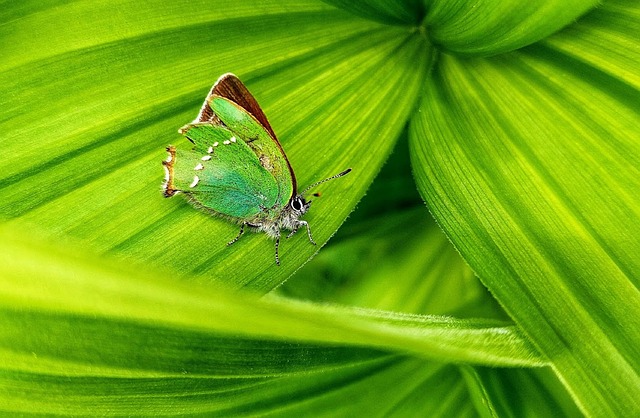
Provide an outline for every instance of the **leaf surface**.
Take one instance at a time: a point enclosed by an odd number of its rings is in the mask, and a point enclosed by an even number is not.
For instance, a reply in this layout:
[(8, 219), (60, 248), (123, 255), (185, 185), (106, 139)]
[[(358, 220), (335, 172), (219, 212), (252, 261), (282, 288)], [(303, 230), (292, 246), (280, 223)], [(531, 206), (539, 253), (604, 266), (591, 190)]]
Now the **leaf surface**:
[[(575, 27), (572, 39), (563, 34), (527, 49), (491, 59), (462, 60), (444, 55), (425, 89), (422, 103), (413, 121), (411, 133), (412, 155), (419, 188), (429, 207), (454, 244), (513, 319), (552, 362), (554, 368), (584, 411), (596, 415), (623, 415), (640, 410), (640, 350), (639, 240), (639, 212), (636, 196), (640, 195), (640, 105), (636, 99), (637, 75), (628, 64), (640, 61), (637, 47), (624, 56), (607, 56), (609, 71), (600, 71), (606, 51), (623, 49), (631, 40), (619, 31), (618, 23), (638, 24), (624, 19), (606, 19), (594, 27), (589, 23), (598, 20), (595, 13), (591, 21)], [(600, 52), (583, 52), (582, 46), (588, 42)], [(605, 19), (613, 11), (602, 10)], [(597, 34), (609, 34), (603, 40)]]

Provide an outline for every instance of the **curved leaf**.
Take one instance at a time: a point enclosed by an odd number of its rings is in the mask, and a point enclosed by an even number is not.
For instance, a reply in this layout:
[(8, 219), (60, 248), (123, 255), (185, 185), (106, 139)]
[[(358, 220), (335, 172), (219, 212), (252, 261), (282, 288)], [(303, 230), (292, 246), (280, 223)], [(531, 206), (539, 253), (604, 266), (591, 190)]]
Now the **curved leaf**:
[[(111, 252), (179, 274), (198, 273), (204, 282), (215, 280), (266, 291), (278, 286), (317, 251), (302, 232), (280, 246), (282, 267), (274, 265), (274, 243), (264, 236), (247, 236), (230, 248), (225, 245), (237, 234), (237, 225), (196, 212), (183, 199), (162, 200), (160, 189), (165, 146), (181, 142), (177, 129), (194, 118), (211, 84), (224, 72), (235, 71), (258, 98), (287, 153), (302, 187), (352, 166), (352, 175), (320, 187), (326, 198), (318, 200), (306, 218), (320, 247), (329, 239), (363, 194), (387, 156), (408, 117), (429, 64), (429, 51), (423, 37), (409, 30), (372, 23), (324, 5), (299, 4), (285, 9), (277, 2), (265, 2), (262, 7), (208, 5), (194, 21), (182, 18), (182, 9), (193, 10), (190, 2), (183, 2), (164, 12), (168, 20), (155, 29), (152, 22), (163, 17), (156, 11), (139, 26), (129, 27), (146, 11), (130, 4), (107, 22), (118, 29), (106, 37), (79, 38), (77, 32), (87, 31), (84, 23), (75, 19), (76, 13), (100, 15), (102, 5), (96, 3), (50, 8), (4, 25), (6, 31), (21, 30), (8, 49), (0, 81), (4, 87), (3, 106), (9, 116), (0, 121), (6, 144), (0, 183), (0, 216), (51, 235), (82, 241), (97, 251)], [(46, 39), (54, 43), (48, 52), (35, 51), (28, 61), (21, 52), (34, 46), (34, 38), (23, 34), (33, 32), (41, 44), (49, 29), (27, 31), (28, 25), (42, 23), (42, 15), (55, 20), (62, 33)]]
[[(362, 378), (370, 389), (375, 381), (390, 404), (401, 403), (431, 378), (453, 384), (459, 378), (438, 366), (388, 354), (396, 352), (447, 361), (518, 366), (544, 366), (544, 362), (514, 328), (495, 321), (462, 320), (304, 303), (278, 298), (258, 300), (256, 295), (232, 293), (222, 288), (168, 280), (151, 273), (136, 272), (44, 245), (10, 231), (1, 232), (0, 257), (5, 272), (0, 287), (0, 316), (4, 325), (0, 331), (3, 362), (0, 371), (0, 403), (4, 411), (86, 414), (89, 410), (112, 414), (131, 414), (135, 407), (145, 414), (156, 414), (161, 407), (176, 412), (261, 410), (278, 406), (295, 408), (296, 402), (309, 397), (320, 403), (332, 392), (326, 388), (348, 386)], [(409, 372), (423, 376), (391, 391), (386, 386), (392, 378), (403, 382)], [(416, 391), (408, 405), (409, 411), (422, 398)], [(466, 396), (458, 390), (454, 399)], [(446, 393), (447, 384), (437, 389)]]
[[(432, 317), (335, 306), (322, 306), (276, 298), (262, 301), (252, 294), (235, 294), (220, 288), (162, 280), (149, 273), (133, 275), (131, 271), (103, 267), (99, 271), (94, 260), (74, 257), (46, 246), (38, 247), (35, 242), (17, 240), (14, 233), (4, 234), (2, 256), (5, 272), (0, 302), (13, 315), (33, 315), (32, 322), (37, 319), (40, 311), (131, 321), (142, 324), (159, 323), (185, 331), (189, 330), (326, 343), (355, 344), (411, 352), (428, 353), (445, 358), (492, 363), (541, 365), (541, 361), (514, 330), (497, 321), (483, 320), (464, 320), (447, 317)], [(40, 341), (40, 347), (49, 346), (56, 350), (65, 345), (64, 338), (55, 339), (34, 332), (29, 338)], [(76, 328), (92, 326), (90, 321), (86, 326), (79, 321)], [(44, 281), (48, 287), (43, 291), (41, 285)], [(460, 341), (464, 334), (468, 341)]]
[(540, 0), (523, 2), (518, 0), (504, 1), (484, 0), (478, 1), (456, 0), (430, 1), (424, 24), (432, 42), (443, 50), (465, 55), (486, 56), (514, 50), (531, 44), (543, 39), (573, 22), (583, 14), (599, 4), (598, 0), (585, 0), (560, 1)]
[(418, 25), (424, 14), (424, 5), (422, 0), (407, 0), (390, 2), (385, 0), (363, 0), (355, 2), (346, 0), (323, 0), (324, 2), (341, 8), (357, 15), (383, 23), (401, 25)]
[[(589, 66), (589, 56), (604, 56), (608, 50), (621, 50), (630, 43), (630, 32), (617, 25), (629, 20), (607, 20), (595, 31), (587, 24), (574, 47), (565, 35), (560, 38), (564, 48), (583, 58), (583, 63), (560, 53), (544, 44), (494, 59), (464, 61), (444, 55), (426, 89), (421, 106), (413, 121), (411, 142), (418, 185), (431, 211), (468, 262), (514, 320), (549, 359), (583, 411), (596, 415), (624, 415), (640, 410), (640, 294), (638, 290), (640, 215), (635, 197), (640, 195), (640, 105), (636, 99), (637, 76), (629, 62), (640, 62), (637, 46), (623, 58), (607, 57), (615, 63), (609, 72), (598, 71), (601, 59)], [(594, 48), (603, 47), (598, 54), (580, 52), (582, 44), (589, 41)], [(621, 41), (617, 46), (593, 38), (601, 30), (609, 33), (608, 41)]]
[(400, 312), (442, 315), (471, 318), (475, 317), (508, 319), (442, 232), (428, 215), (416, 190), (409, 163), (408, 135), (403, 135), (390, 158), (355, 211), (332, 240), (332, 244), (306, 265), (296, 275), (276, 290), (290, 297)]
[[(410, 187), (416, 194), (408, 160), (408, 145), (402, 140), (355, 212), (341, 228), (327, 248), (301, 269), (299, 273), (280, 287), (277, 291), (299, 298), (397, 311), (433, 314), (450, 314), (459, 317), (479, 317), (502, 318), (506, 316), (432, 220), (426, 217), (423, 205), (401, 190)], [(468, 393), (477, 413), (483, 416), (579, 416), (577, 408), (550, 368), (515, 368), (501, 369), (461, 365), (460, 371), (448, 370), (451, 383), (450, 392)], [(424, 410), (447, 402), (447, 396), (430, 397), (417, 410)], [(426, 383), (432, 388), (441, 388), (442, 384), (430, 378)], [(386, 211), (371, 213), (374, 208), (379, 211), (386, 206)], [(384, 206), (379, 203), (379, 199), (384, 199)], [(403, 385), (412, 386), (408, 380)]]

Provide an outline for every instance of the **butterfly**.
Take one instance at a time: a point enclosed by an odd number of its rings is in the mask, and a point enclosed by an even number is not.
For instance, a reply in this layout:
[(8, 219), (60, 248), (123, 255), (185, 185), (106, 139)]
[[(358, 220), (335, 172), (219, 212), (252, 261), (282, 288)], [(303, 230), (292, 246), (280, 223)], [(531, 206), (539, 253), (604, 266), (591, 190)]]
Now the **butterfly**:
[(173, 146), (167, 147), (168, 157), (162, 163), (165, 170), (163, 193), (165, 197), (171, 197), (179, 193), (185, 195), (194, 206), (210, 214), (224, 218), (241, 225), (237, 236), (226, 245), (232, 245), (245, 233), (245, 226), (256, 232), (263, 232), (275, 240), (275, 263), (280, 264), (278, 250), (282, 230), (289, 230), (288, 238), (305, 226), (311, 244), (315, 245), (308, 222), (300, 219), (310, 208), (311, 200), (305, 199), (304, 194), (310, 189), (322, 183), (348, 174), (352, 169), (347, 169), (335, 175), (314, 183), (298, 194), (295, 173), (283, 149), (259, 104), (240, 80), (234, 74), (228, 73), (221, 76), (210, 90), (196, 119), (178, 130), (194, 145), (192, 149), (179, 149)]

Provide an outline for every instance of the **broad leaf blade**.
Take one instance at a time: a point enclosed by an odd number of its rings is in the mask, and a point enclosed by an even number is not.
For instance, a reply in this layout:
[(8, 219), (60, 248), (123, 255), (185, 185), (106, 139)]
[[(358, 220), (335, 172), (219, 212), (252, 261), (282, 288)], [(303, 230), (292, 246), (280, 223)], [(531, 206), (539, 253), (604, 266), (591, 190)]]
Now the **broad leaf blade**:
[[(397, 311), (472, 317), (505, 318), (504, 314), (444, 235), (426, 213), (426, 209), (410, 203), (416, 202), (400, 191), (409, 185), (416, 194), (408, 162), (409, 156), (405, 141), (400, 141), (389, 160), (357, 209), (332, 240), (332, 244), (300, 270), (298, 274), (277, 290), (299, 298)], [(460, 366), (462, 374), (451, 369), (449, 393), (469, 393), (476, 412), (484, 416), (578, 416), (577, 408), (550, 368), (536, 369), (513, 368), (503, 369), (468, 366)], [(428, 396), (420, 411), (446, 403), (446, 396), (441, 394), (436, 397)], [(388, 210), (373, 215), (370, 210), (385, 208), (377, 201), (382, 198)], [(426, 383), (438, 389), (442, 386), (429, 379)]]
[[(471, 266), (514, 319), (550, 359), (582, 410), (595, 415), (625, 415), (640, 410), (640, 351), (640, 294), (638, 290), (640, 213), (634, 197), (640, 194), (639, 104), (628, 99), (639, 92), (630, 87), (637, 84), (625, 58), (617, 61), (618, 72), (602, 73), (594, 66), (579, 65), (569, 57), (562, 58), (542, 45), (495, 59), (463, 61), (444, 55), (426, 89), (422, 104), (413, 122), (412, 139), (414, 166), (421, 192), (434, 215)], [(599, 27), (613, 35), (608, 38), (628, 44), (619, 25)], [(587, 24), (584, 31), (574, 30), (575, 38), (599, 46)], [(562, 38), (565, 48), (569, 48), (572, 39)], [(629, 51), (636, 62), (640, 61), (637, 51)]]
[[(494, 320), (464, 320), (447, 317), (423, 316), (337, 306), (321, 306), (279, 298), (261, 300), (252, 294), (233, 294), (223, 288), (161, 280), (150, 273), (132, 275), (131, 271), (101, 266), (93, 260), (74, 256), (16, 238), (16, 232), (3, 235), (5, 249), (2, 253), (5, 271), (0, 303), (20, 316), (18, 306), (31, 307), (22, 313), (46, 311), (62, 314), (99, 316), (112, 320), (134, 320), (141, 323), (161, 323), (177, 329), (304, 341), (361, 345), (421, 353), (428, 352), (460, 361), (475, 361), (508, 365), (526, 364), (540, 366), (543, 362), (514, 329)], [(29, 337), (58, 351), (65, 338), (53, 341), (35, 333)], [(42, 288), (41, 283), (47, 283), (46, 292)]]
[[(0, 314), (3, 324), (0, 341), (4, 361), (0, 371), (0, 404), (5, 411), (81, 414), (98, 411), (108, 414), (132, 414), (138, 407), (141, 414), (156, 414), (163, 408), (182, 413), (211, 411), (262, 412), (275, 408), (301, 408), (295, 404), (307, 398), (326, 405), (327, 388), (345, 387), (345, 392), (334, 394), (339, 397), (364, 390), (351, 384), (361, 378), (372, 395), (390, 408), (397, 404), (412, 411), (422, 404), (419, 388), (432, 382), (448, 382), (437, 389), (442, 394), (459, 379), (454, 370), (425, 363), (426, 358), (487, 364), (541, 366), (544, 362), (514, 328), (495, 321), (461, 320), (295, 302), (283, 299), (259, 300), (257, 296), (232, 293), (225, 289), (166, 279), (152, 273), (136, 272), (52, 247), (10, 231), (1, 232), (0, 253), (5, 275), (0, 283)], [(404, 358), (394, 353), (414, 354), (422, 359)], [(466, 393), (455, 392), (452, 399), (465, 399)], [(364, 407), (363, 403), (354, 405), (355, 411)], [(417, 376), (406, 381), (409, 372)], [(399, 382), (389, 389), (389, 381)], [(350, 410), (349, 402), (340, 407)]]
[(424, 5), (422, 0), (404, 0), (400, 1), (372, 0), (362, 0), (357, 2), (341, 0), (323, 0), (324, 2), (341, 8), (362, 17), (373, 20), (389, 24), (402, 25), (418, 25), (424, 14)]
[(464, 55), (487, 56), (514, 50), (541, 40), (568, 25), (574, 23), (577, 18), (597, 5), (597, 0), (582, 0), (560, 1), (538, 0), (524, 2), (517, 0), (500, 1), (488, 0), (472, 1), (458, 0), (454, 1), (444, 0), (430, 1), (424, 24), (431, 40), (442, 50)]
[[(130, 30), (128, 20), (140, 17), (144, 9), (124, 11), (109, 22), (115, 28), (110, 37), (77, 38), (76, 5), (68, 4), (43, 12), (61, 27), (60, 37), (52, 37), (51, 53), (35, 51), (29, 61), (24, 61), (34, 43), (29, 36), (16, 36), (14, 44), (6, 46), (8, 54), (0, 80), (7, 94), (3, 96), (3, 108), (9, 113), (1, 122), (6, 154), (0, 181), (0, 217), (18, 221), (25, 228), (36, 228), (59, 239), (80, 240), (100, 252), (111, 252), (179, 274), (198, 273), (204, 281), (221, 281), (266, 292), (280, 284), (317, 251), (302, 232), (280, 246), (282, 267), (274, 265), (274, 244), (266, 236), (249, 234), (229, 249), (226, 245), (236, 234), (239, 227), (196, 211), (180, 198), (162, 199), (160, 189), (163, 174), (161, 165), (167, 144), (181, 145), (177, 129), (194, 118), (212, 83), (223, 73), (231, 70), (241, 77), (264, 108), (294, 168), (301, 188), (352, 166), (353, 174), (318, 188), (324, 195), (305, 216), (320, 247), (330, 238), (361, 197), (386, 158), (407, 119), (429, 65), (429, 50), (424, 39), (409, 29), (387, 27), (320, 4), (315, 9), (304, 3), (284, 11), (278, 3), (266, 3), (263, 8), (231, 7), (228, 11), (212, 3), (195, 22), (180, 20), (180, 9), (193, 7), (179, 3), (159, 30), (147, 22)], [(24, 21), (11, 21), (5, 26), (26, 32), (26, 24), (42, 22), (36, 12)], [(72, 47), (55, 43), (72, 40)], [(99, 3), (93, 3), (97, 15), (101, 9)], [(161, 19), (157, 12), (150, 19)]]

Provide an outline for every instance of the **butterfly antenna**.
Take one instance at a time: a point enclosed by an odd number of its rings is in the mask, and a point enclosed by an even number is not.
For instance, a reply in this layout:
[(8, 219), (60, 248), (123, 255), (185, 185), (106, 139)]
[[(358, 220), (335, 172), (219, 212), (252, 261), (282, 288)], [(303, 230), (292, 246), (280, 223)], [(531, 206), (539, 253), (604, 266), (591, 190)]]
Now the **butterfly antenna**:
[(349, 168), (337, 174), (330, 177), (314, 183), (304, 189), (301, 194), (303, 195), (309, 190), (327, 181), (341, 177), (349, 173), (353, 169)]

